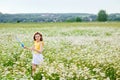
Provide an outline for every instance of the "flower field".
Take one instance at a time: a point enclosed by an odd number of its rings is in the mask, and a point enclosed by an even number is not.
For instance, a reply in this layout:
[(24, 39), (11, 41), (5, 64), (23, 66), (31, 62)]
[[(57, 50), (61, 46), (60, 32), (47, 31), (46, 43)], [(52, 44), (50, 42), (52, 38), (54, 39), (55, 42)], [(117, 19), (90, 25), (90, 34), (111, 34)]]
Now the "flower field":
[(33, 37), (34, 33), (38, 31), (39, 32), (43, 34), (43, 39), (45, 44), (43, 53), (44, 57), (44, 61), (41, 65), (37, 67), (37, 69), (36, 73), (33, 78), (35, 80), (120, 80), (120, 23), (118, 22), (111, 22), (105, 23), (101, 22), (101, 23), (96, 22), (86, 23), (82, 22), (84, 23), (1, 23), (0, 26), (0, 80), (31, 80), (31, 65), (32, 55), (30, 51), (26, 50), (23, 49), (17, 41), (15, 37), (16, 35), (25, 45), (26, 46), (31, 47), (33, 44)]

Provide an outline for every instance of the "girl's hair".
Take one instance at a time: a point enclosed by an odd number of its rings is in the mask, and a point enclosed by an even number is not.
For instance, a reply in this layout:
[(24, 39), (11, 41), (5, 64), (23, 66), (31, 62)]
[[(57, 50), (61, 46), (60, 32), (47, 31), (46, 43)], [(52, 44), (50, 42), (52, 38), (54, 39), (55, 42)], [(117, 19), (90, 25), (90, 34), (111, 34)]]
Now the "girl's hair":
[(40, 41), (43, 41), (42, 34), (38, 32), (36, 32), (33, 37), (34, 41), (36, 41), (35, 36), (35, 35), (39, 34), (37, 35), (40, 35), (41, 39), (40, 37)]

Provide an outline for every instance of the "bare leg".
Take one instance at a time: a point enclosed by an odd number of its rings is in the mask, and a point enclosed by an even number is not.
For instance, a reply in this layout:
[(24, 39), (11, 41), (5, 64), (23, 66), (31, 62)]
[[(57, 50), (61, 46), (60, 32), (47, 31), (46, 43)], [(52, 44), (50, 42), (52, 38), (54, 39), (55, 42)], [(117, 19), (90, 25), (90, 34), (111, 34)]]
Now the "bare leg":
[(32, 76), (33, 76), (36, 70), (36, 66), (38, 66), (36, 64), (32, 64)]

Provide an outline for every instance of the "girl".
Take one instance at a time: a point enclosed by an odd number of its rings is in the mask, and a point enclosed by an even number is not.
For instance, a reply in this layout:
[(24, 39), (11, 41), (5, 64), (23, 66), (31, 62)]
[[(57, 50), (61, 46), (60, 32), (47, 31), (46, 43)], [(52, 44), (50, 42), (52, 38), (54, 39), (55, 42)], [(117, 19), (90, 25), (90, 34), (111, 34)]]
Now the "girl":
[(43, 61), (43, 57), (42, 53), (44, 44), (42, 36), (42, 34), (38, 32), (36, 32), (33, 37), (34, 41), (34, 46), (31, 48), (23, 47), (26, 49), (31, 50), (33, 55), (32, 64), (32, 77), (34, 75), (37, 65), (38, 65)]

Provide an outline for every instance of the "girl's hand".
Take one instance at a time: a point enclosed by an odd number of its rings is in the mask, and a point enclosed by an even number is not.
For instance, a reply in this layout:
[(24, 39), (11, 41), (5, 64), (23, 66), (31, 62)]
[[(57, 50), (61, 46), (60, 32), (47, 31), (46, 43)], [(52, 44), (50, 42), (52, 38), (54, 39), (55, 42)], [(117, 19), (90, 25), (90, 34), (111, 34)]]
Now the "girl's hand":
[(35, 51), (37, 50), (33, 47), (32, 46), (31, 50)]
[(26, 49), (28, 48), (24, 46), (24, 49)]

